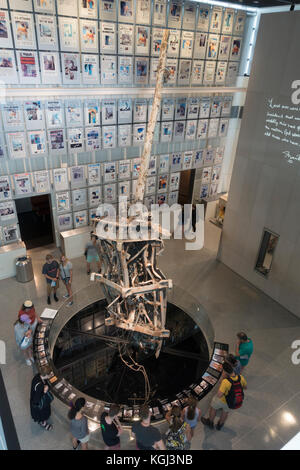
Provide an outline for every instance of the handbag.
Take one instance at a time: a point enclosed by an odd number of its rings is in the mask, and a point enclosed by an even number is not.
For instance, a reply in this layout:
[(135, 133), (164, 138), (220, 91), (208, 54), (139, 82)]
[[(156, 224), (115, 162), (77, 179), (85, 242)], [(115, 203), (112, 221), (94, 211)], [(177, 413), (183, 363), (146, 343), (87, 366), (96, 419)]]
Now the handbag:
[(54, 400), (54, 398), (53, 394), (49, 391), (44, 395), (47, 395), (48, 398), (50, 403)]
[(32, 343), (32, 336), (29, 337), (25, 336), (24, 336), (20, 344), (20, 349), (23, 350), (27, 349)]
[(41, 410), (44, 408), (46, 402), (49, 402), (46, 404), (50, 404), (53, 400), (54, 398), (51, 392), (49, 390), (47, 393), (42, 396), (38, 405), (37, 406), (38, 409)]

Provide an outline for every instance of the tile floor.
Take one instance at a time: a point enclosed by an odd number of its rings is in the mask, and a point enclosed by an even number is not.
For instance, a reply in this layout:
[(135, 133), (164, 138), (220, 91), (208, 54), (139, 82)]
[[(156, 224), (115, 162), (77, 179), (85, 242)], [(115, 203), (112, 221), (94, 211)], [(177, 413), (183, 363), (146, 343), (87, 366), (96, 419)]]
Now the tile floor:
[[(233, 351), (236, 331), (245, 330), (254, 341), (254, 353), (245, 375), (248, 383), (244, 405), (240, 410), (231, 413), (225, 427), (220, 431), (206, 430), (200, 422), (197, 428), (192, 443), (192, 449), (269, 449), (279, 449), (293, 437), (300, 429), (300, 366), (293, 365), (291, 361), (291, 344), (296, 339), (300, 339), (300, 320), (216, 260), (216, 254), (220, 232), (218, 228), (208, 223), (206, 227), (205, 248), (199, 252), (185, 251), (183, 241), (173, 240), (166, 242), (165, 250), (159, 261), (160, 266), (167, 276), (196, 298), (206, 310), (214, 327), (216, 340), (229, 343)], [(66, 417), (67, 409), (56, 399), (53, 405), (52, 418), (54, 430), (48, 433), (39, 428), (30, 418), (29, 409), (29, 398), (30, 384), (34, 370), (26, 365), (15, 344), (13, 326), (17, 312), (24, 299), (31, 298), (35, 304), (37, 311), (41, 312), (45, 306), (45, 282), (40, 273), (45, 256), (48, 251), (58, 256), (60, 251), (53, 246), (31, 250), (35, 276), (34, 281), (21, 285), (13, 278), (0, 281), (0, 339), (6, 340), (7, 352), (7, 364), (1, 367), (17, 431), (22, 449), (70, 449), (69, 423)], [(74, 268), (74, 290), (84, 287), (90, 282), (85, 272), (84, 257), (72, 260)], [(90, 449), (103, 449), (99, 429), (91, 434)], [(121, 439), (123, 449), (134, 449), (134, 443), (130, 438), (129, 432), (125, 431)], [(203, 414), (207, 411), (213, 392), (199, 403)], [(64, 293), (61, 286), (60, 298)], [(162, 425), (162, 432), (167, 428)]]

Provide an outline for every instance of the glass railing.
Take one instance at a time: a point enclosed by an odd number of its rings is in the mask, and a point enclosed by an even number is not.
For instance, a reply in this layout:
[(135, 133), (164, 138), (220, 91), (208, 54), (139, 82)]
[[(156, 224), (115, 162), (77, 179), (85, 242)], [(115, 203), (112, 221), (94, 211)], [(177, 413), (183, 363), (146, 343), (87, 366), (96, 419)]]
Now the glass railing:
[[(63, 402), (68, 406), (74, 400), (79, 397), (84, 397), (87, 403), (85, 414), (91, 422), (98, 425), (99, 421), (100, 411), (110, 406), (110, 404), (87, 395), (76, 388), (64, 378), (62, 374), (55, 368), (53, 361), (53, 353), (59, 334), (67, 323), (78, 313), (91, 305), (104, 299), (104, 295), (101, 286), (100, 282), (94, 282), (74, 293), (72, 297), (73, 305), (69, 305), (70, 299), (69, 297), (59, 309), (54, 319), (48, 321), (47, 331), (49, 332), (45, 345), (45, 349), (48, 363), (52, 368), (54, 376), (54, 380), (50, 381), (54, 394)], [(195, 327), (200, 329), (204, 336), (206, 341), (210, 356), (212, 356), (214, 347), (214, 331), (209, 318), (205, 310), (197, 300), (191, 295), (178, 286), (174, 286), (168, 293), (168, 302), (183, 310), (195, 323)], [(128, 418), (124, 410), (124, 415), (123, 422), (129, 426), (133, 418)], [(206, 382), (206, 389), (202, 389), (203, 397), (213, 387)], [(159, 424), (163, 418), (163, 412), (152, 419)], [(196, 383), (203, 382), (201, 377)], [(124, 409), (129, 407), (122, 405)], [(130, 407), (129, 411), (132, 413), (132, 409)], [(217, 381), (214, 377), (210, 378)]]
[[(65, 325), (79, 312), (90, 305), (102, 299), (104, 299), (104, 295), (102, 291), (101, 284), (98, 282), (93, 282), (86, 287), (74, 292), (72, 298), (68, 298), (59, 309), (52, 323), (49, 335), (48, 345), (52, 358), (53, 356), (53, 351), (59, 334)], [(73, 303), (70, 307), (69, 303), (71, 299)]]

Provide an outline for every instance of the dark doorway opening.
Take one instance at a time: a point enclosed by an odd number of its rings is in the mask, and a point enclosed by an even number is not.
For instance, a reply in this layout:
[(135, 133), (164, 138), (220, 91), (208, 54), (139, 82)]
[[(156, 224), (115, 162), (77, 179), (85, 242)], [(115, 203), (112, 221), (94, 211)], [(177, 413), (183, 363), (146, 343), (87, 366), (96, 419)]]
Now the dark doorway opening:
[(38, 196), (25, 198), (15, 200), (17, 211), (21, 236), (22, 239), (25, 244), (27, 249), (30, 249), (47, 245), (53, 243), (53, 230), (51, 214), (51, 209), (49, 195)]
[(178, 203), (181, 204), (191, 204), (192, 202), (193, 191), (195, 175), (195, 169), (191, 170), (181, 171), (179, 190), (178, 199)]

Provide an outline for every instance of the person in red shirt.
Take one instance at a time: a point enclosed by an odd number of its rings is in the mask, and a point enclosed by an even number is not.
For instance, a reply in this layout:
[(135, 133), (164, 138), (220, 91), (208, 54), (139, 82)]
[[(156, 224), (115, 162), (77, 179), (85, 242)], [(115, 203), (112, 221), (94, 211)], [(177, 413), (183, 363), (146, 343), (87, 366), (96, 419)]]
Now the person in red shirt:
[(30, 318), (30, 325), (33, 325), (38, 322), (41, 322), (40, 318), (37, 316), (36, 311), (33, 304), (31, 300), (26, 300), (23, 304), (18, 314), (18, 318), (22, 318), (20, 317), (25, 314)]
[(34, 332), (38, 322), (41, 322), (40, 318), (37, 315), (34, 307), (32, 301), (26, 300), (23, 304), (18, 314), (18, 318), (14, 325), (14, 328), (16, 340), (18, 346), (24, 354), (27, 366), (31, 366), (34, 362), (32, 350), (32, 344)]

